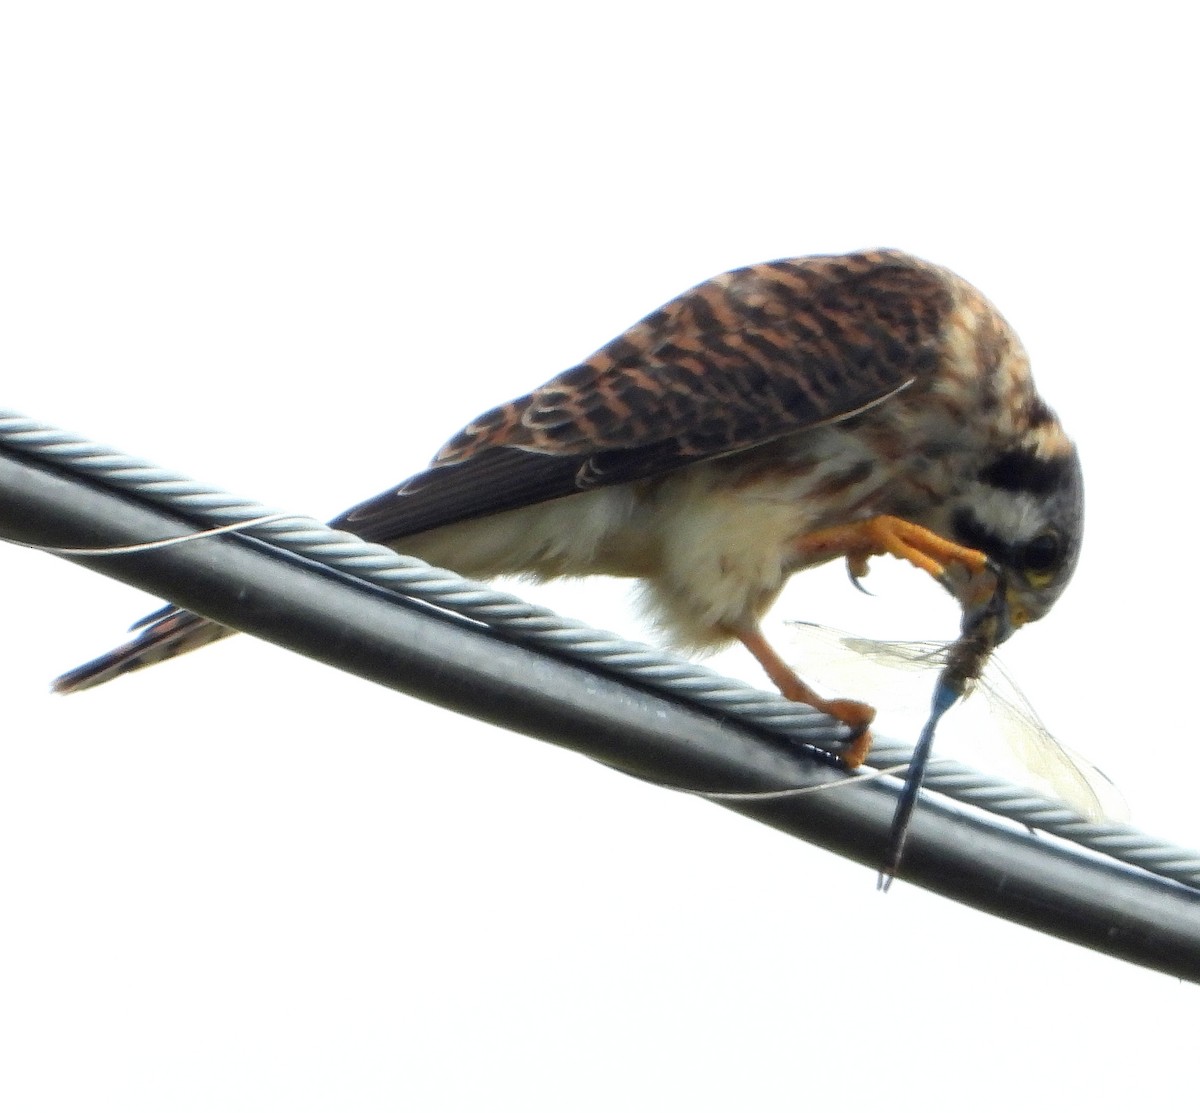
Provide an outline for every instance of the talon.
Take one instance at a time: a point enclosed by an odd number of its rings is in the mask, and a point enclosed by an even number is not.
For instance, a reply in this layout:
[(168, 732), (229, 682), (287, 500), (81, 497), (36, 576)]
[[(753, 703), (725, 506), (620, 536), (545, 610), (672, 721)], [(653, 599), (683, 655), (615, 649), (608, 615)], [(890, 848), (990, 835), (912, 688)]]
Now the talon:
[(846, 556), (846, 563), (849, 579), (855, 588), (864, 594), (873, 596), (875, 594), (861, 584), (861, 578), (866, 576), (870, 571), (868, 558), (864, 556)]
[(877, 714), (874, 708), (862, 702), (845, 699), (823, 700), (815, 707), (857, 731), (838, 754), (838, 758), (848, 768), (853, 769), (862, 765), (866, 759), (873, 744), (873, 737), (869, 727)]
[(859, 554), (861, 555), (847, 555), (846, 560), (847, 568), (851, 578), (855, 580), (866, 577), (869, 573), (870, 569), (868, 556)]
[(866, 761), (873, 744), (873, 737), (870, 729), (863, 729), (859, 734), (851, 739), (843, 750), (838, 753), (838, 757), (844, 766), (850, 769), (855, 769), (859, 767)]

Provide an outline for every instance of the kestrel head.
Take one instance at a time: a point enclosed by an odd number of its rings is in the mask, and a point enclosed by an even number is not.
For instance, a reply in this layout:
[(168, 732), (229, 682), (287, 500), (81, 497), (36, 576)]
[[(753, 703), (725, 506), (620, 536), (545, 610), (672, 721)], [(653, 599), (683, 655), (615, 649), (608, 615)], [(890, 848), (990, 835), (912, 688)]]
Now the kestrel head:
[[(1053, 606), (1073, 575), (1079, 557), (1083, 530), (1083, 483), (1078, 453), (1051, 414), (1045, 422), (1035, 427), (1020, 447), (1007, 449), (982, 467), (953, 512), (953, 526), (957, 541), (986, 553), (1000, 574), (1004, 585), (1008, 623), (1004, 636), (1023, 624), (1041, 618)], [(967, 584), (952, 586), (970, 613)]]

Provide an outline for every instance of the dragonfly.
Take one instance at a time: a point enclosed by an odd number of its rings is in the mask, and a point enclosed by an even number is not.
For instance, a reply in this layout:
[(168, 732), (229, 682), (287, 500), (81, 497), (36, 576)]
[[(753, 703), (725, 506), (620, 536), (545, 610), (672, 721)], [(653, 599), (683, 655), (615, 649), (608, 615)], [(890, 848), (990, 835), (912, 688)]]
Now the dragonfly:
[[(804, 662), (805, 670), (826, 689), (868, 692), (890, 734), (908, 736), (919, 730), (920, 739), (894, 818), (880, 887), (886, 889), (900, 862), (907, 828), (936, 730), (940, 749), (964, 750), (969, 745), (974, 762), (1003, 766), (996, 772), (1056, 798), (1091, 823), (1124, 819), (1125, 804), (1110, 780), (1101, 771), (1061, 743), (1047, 727), (986, 641), (973, 641), (968, 632), (954, 642), (876, 640), (815, 623), (787, 622), (781, 644), (788, 658)], [(931, 705), (928, 685), (920, 683), (921, 674), (940, 670)], [(942, 719), (953, 706), (954, 714)]]

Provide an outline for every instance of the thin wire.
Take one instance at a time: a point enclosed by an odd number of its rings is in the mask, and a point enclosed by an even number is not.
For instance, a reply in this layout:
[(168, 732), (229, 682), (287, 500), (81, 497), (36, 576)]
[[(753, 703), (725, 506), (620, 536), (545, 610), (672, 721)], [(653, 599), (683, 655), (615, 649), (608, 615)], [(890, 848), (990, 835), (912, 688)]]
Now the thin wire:
[(232, 523), (223, 526), (209, 528), (158, 540), (120, 546), (84, 547), (66, 547), (42, 545), (14, 540), (9, 541), (14, 545), (55, 555), (70, 557), (99, 557), (127, 555), (167, 548), (179, 544), (223, 534), (248, 530), (253, 527), (288, 517), (282, 514), (269, 514)]
[(666, 785), (661, 786), (675, 791), (713, 801), (732, 801), (747, 802), (789, 799), (834, 790), (841, 790), (859, 786), (885, 776), (903, 773), (908, 767), (908, 763), (902, 763), (883, 769), (859, 769), (844, 779), (797, 787), (762, 791), (713, 791)]
[[(651, 648), (565, 618), (513, 596), (329, 528), (314, 520), (264, 507), (16, 413), (0, 409), (0, 444), (14, 451), (147, 502), (206, 527), (237, 531), (376, 585), (462, 615), (562, 657), (573, 658), (626, 679), (782, 737), (835, 752), (848, 739), (847, 729), (817, 712)], [(1061, 803), (945, 759), (925, 779), (928, 788), (1026, 826), (1042, 830), (1153, 873), (1200, 889), (1200, 854), (1166, 843), (1125, 824), (1092, 824)], [(912, 748), (878, 739), (869, 757), (872, 768), (908, 765)]]

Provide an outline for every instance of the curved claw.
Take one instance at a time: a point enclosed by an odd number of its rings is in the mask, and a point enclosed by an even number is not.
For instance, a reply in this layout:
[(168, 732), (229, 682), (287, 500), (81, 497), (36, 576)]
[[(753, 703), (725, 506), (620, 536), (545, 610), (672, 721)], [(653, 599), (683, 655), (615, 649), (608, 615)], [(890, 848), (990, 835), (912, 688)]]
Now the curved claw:
[(856, 769), (865, 763), (874, 741), (870, 727), (860, 727), (858, 732), (837, 755), (844, 766), (849, 769)]
[(870, 571), (866, 559), (857, 560), (847, 556), (846, 565), (848, 577), (855, 588), (865, 595), (874, 597), (874, 593), (863, 586), (861, 579)]

